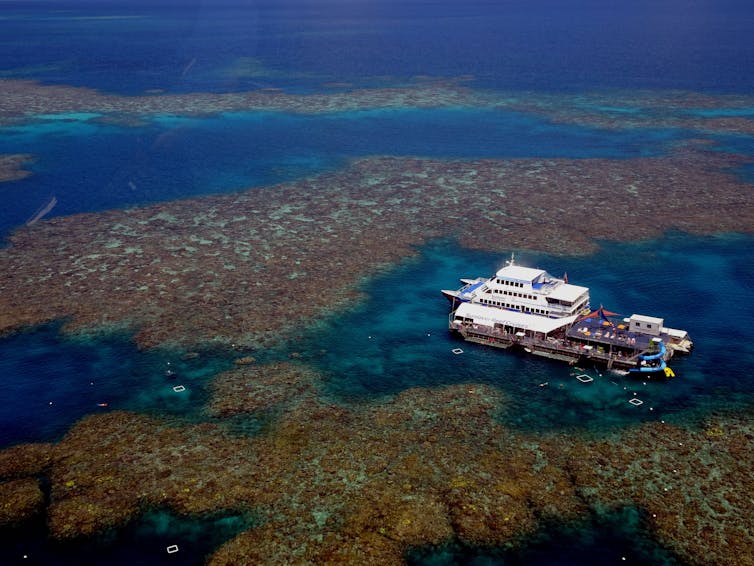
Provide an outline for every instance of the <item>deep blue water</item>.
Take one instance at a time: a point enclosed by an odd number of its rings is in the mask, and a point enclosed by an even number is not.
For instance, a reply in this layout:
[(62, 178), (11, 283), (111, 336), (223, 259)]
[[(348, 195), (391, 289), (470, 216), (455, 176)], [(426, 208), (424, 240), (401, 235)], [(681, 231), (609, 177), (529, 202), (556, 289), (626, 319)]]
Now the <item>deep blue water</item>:
[[(0, 375), (6, 376), (0, 383), (0, 433), (0, 447), (22, 442), (57, 440), (73, 423), (84, 415), (116, 409), (131, 409), (193, 418), (206, 398), (207, 377), (231, 367), (232, 360), (218, 352), (210, 352), (184, 360), (185, 353), (167, 350), (139, 351), (125, 333), (106, 333), (75, 337), (62, 334), (58, 324), (49, 324), (0, 339)], [(186, 391), (179, 393), (172, 391), (175, 385), (184, 385)]]
[(213, 90), (242, 90), (272, 85), (300, 91), (315, 90), (331, 80), (365, 85), (422, 75), (445, 76), (473, 75), (480, 86), (509, 89), (574, 90), (616, 87), (750, 92), (754, 84), (754, 12), (747, 0), (702, 1), (672, 0), (660, 3), (647, 0), (614, 2), (538, 0), (528, 2), (473, 0), (464, 3), (447, 0), (357, 2), (304, 0), (212, 2), (199, 0), (163, 2), (3, 2), (0, 24), (0, 68), (5, 76), (36, 78), (49, 82), (89, 86), (116, 92), (135, 93), (157, 88), (172, 91)]
[(33, 153), (37, 159), (31, 167), (34, 176), (2, 187), (8, 205), (0, 209), (0, 235), (28, 220), (53, 194), (59, 201), (50, 216), (144, 204), (288, 181), (344, 165), (348, 158), (384, 154), (452, 158), (505, 157), (603, 157), (624, 158), (662, 154), (671, 142), (684, 136), (681, 130), (629, 130), (609, 133), (586, 127), (553, 124), (533, 116), (497, 110), (454, 108), (425, 110), (407, 109), (358, 111), (324, 115), (299, 115), (280, 112), (238, 113), (202, 118), (157, 117), (148, 126), (122, 127), (93, 123), (88, 115), (51, 115), (22, 126), (0, 128), (0, 153)]
[[(113, 566), (126, 566), (201, 565), (216, 547), (236, 534), (253, 526), (253, 518), (239, 515), (222, 515), (214, 517), (178, 517), (166, 511), (150, 511), (131, 524), (111, 531), (85, 545), (78, 542), (59, 542), (46, 538), (44, 524), (34, 524), (22, 529), (0, 530), (0, 560), (4, 564), (30, 564), (34, 565), (71, 564), (82, 566), (109, 564)], [(178, 545), (178, 552), (167, 554), (166, 548), (173, 545)]]
[[(754, 94), (754, 11), (748, 1), (581, 2), (536, 1), (284, 1), (190, 2), (0, 1), (0, 76), (91, 87), (117, 93), (227, 91), (272, 87), (303, 93), (332, 91), (331, 82), (377, 87), (412, 83), (417, 75), (440, 77), (472, 76), (471, 88), (579, 93), (605, 89), (678, 89)], [(518, 257), (591, 288), (593, 301), (618, 312), (663, 315), (668, 325), (688, 330), (698, 345), (691, 356), (672, 361), (679, 378), (671, 383), (641, 383), (586, 367), (596, 381), (581, 385), (564, 365), (454, 341), (446, 331), (447, 306), (438, 289), (456, 286), (459, 277), (491, 274), (511, 251), (501, 241), (498, 253), (468, 252), (449, 242), (431, 242), (413, 259), (366, 284), (367, 301), (316, 326), (295, 348), (325, 374), (325, 393), (338, 402), (379, 400), (410, 387), (482, 382), (501, 388), (508, 400), (500, 418), (510, 427), (537, 432), (567, 429), (598, 434), (652, 419), (678, 420), (751, 400), (754, 360), (754, 251), (753, 238), (733, 235), (705, 238), (673, 234), (644, 243), (605, 243), (603, 250), (587, 258), (559, 258), (524, 252)], [(101, 210), (278, 183), (341, 167), (349, 158), (378, 154), (460, 158), (493, 157), (629, 157), (664, 154), (672, 142), (696, 134), (674, 130), (609, 131), (564, 125), (509, 112), (454, 108), (439, 110), (402, 109), (314, 115), (244, 113), (187, 119), (158, 115), (142, 126), (103, 125), (84, 115), (38, 117), (0, 132), (0, 153), (33, 153), (32, 177), (0, 186), (0, 236), (22, 223), (54, 194), (60, 200), (52, 215)], [(180, 351), (139, 351), (123, 333), (69, 337), (55, 323), (0, 339), (0, 447), (28, 441), (55, 441), (83, 415), (120, 408), (201, 420), (208, 380), (231, 365), (235, 353), (208, 351), (187, 360)], [(20, 532), (0, 532), (0, 563), (157, 563), (169, 560), (163, 547), (175, 541), (188, 551), (177, 556), (181, 563), (202, 563), (205, 554), (246, 524), (244, 518), (177, 519), (157, 510), (122, 530), (64, 547), (46, 540), (43, 524)], [(673, 564), (675, 559), (650, 539), (635, 511), (625, 510), (599, 521), (542, 530), (528, 547), (514, 553), (466, 548), (420, 549), (410, 559), (425, 564), (610, 564), (625, 554), (630, 561)], [(709, 136), (724, 150), (754, 155), (752, 136)], [(678, 114), (751, 116), (751, 109), (679, 109)], [(240, 432), (254, 434), (259, 423), (233, 422)], [(279, 350), (259, 357), (288, 359), (288, 350)], [(754, 167), (745, 166), (741, 178), (754, 183)], [(633, 395), (645, 400), (640, 408), (626, 403)], [(456, 357), (449, 351), (460, 344), (465, 353)], [(171, 389), (179, 383), (188, 388), (183, 394)]]

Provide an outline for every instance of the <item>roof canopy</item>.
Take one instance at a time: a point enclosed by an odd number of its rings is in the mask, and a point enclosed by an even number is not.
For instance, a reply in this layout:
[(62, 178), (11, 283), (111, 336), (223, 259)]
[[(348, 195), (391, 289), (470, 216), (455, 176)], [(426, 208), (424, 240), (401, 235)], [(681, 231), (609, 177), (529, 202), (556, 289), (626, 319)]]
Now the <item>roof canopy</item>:
[(524, 282), (532, 282), (546, 272), (544, 270), (514, 265), (509, 265), (497, 271), (496, 276), (499, 278)]
[(574, 316), (554, 319), (539, 315), (529, 314), (492, 307), (474, 303), (461, 303), (454, 315), (473, 319), (473, 323), (492, 327), (496, 324), (511, 326), (515, 328), (548, 334), (564, 326), (570, 325), (578, 317)]
[(613, 317), (622, 316), (617, 313), (612, 312), (607, 310), (601, 305), (599, 308), (582, 317), (581, 320), (589, 319), (594, 318), (598, 318), (608, 323), (613, 324), (607, 317)]
[(630, 318), (631, 321), (635, 321), (656, 324), (661, 326), (663, 324), (664, 320), (661, 318), (643, 315), (636, 314), (632, 314)]
[(549, 293), (549, 298), (556, 299), (562, 301), (574, 302), (590, 290), (586, 287), (568, 284), (559, 285)]

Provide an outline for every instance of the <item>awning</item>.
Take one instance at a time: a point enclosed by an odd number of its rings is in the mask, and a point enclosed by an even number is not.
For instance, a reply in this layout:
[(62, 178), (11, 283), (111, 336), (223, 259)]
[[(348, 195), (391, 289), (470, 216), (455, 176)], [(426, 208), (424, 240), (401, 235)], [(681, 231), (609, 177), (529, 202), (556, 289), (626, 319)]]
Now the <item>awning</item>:
[(586, 293), (589, 291), (589, 288), (581, 286), (573, 285), (564, 283), (564, 284), (558, 286), (549, 293), (548, 298), (572, 303), (576, 301)]
[(462, 303), (455, 312), (455, 316), (472, 319), (475, 324), (492, 327), (496, 324), (508, 326), (523, 330), (548, 334), (562, 327), (571, 325), (576, 319), (577, 315), (561, 318), (550, 318), (543, 316), (506, 310), (474, 303)]
[(600, 308), (582, 317), (582, 319), (587, 319), (599, 317), (601, 319), (612, 324), (612, 322), (608, 320), (608, 317), (614, 317), (621, 316), (620, 314), (609, 311), (600, 306)]

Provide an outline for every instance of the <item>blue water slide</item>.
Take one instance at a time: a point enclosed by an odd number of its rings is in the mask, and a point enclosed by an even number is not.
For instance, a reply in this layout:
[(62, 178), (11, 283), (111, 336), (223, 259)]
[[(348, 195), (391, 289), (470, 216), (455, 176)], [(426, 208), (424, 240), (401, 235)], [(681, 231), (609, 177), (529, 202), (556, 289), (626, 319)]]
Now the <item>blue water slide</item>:
[(638, 366), (629, 370), (629, 373), (638, 374), (649, 374), (661, 372), (664, 372), (667, 366), (665, 359), (666, 349), (664, 342), (659, 341), (659, 346), (660, 348), (658, 352), (653, 354), (643, 354), (639, 355), (639, 361), (655, 361), (659, 360), (659, 365), (654, 365)]
[(639, 356), (640, 360), (650, 361), (659, 359), (664, 358), (666, 353), (666, 349), (665, 345), (663, 341), (659, 341), (660, 351), (654, 354), (643, 354)]

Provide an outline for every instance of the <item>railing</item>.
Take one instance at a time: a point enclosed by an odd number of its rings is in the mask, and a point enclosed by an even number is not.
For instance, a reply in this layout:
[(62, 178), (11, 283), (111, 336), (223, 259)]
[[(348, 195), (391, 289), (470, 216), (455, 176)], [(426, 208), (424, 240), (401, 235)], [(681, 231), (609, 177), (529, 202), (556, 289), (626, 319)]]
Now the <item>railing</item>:
[(639, 360), (640, 351), (627, 357), (620, 351), (606, 351), (584, 345), (580, 343), (573, 343), (566, 339), (549, 337), (544, 339), (531, 336), (522, 336), (499, 329), (455, 321), (451, 321), (449, 326), (451, 330), (456, 330), (465, 338), (495, 346), (500, 345), (507, 347), (515, 344), (533, 351), (539, 351), (571, 357), (575, 360), (583, 357), (606, 364), (610, 367), (617, 365), (624, 367), (634, 367)]

